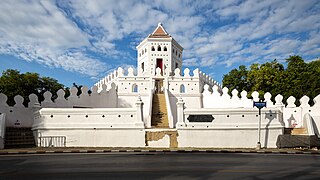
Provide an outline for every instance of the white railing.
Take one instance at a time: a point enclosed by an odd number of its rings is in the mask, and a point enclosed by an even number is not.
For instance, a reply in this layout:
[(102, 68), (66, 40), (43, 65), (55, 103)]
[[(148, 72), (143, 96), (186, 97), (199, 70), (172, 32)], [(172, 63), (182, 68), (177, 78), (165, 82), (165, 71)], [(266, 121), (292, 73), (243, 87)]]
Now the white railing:
[(174, 127), (174, 124), (172, 111), (169, 97), (169, 93), (168, 89), (165, 89), (164, 91), (165, 97), (167, 108), (167, 113), (169, 121), (169, 127), (172, 128)]
[(40, 136), (39, 139), (39, 147), (66, 147), (66, 136)]

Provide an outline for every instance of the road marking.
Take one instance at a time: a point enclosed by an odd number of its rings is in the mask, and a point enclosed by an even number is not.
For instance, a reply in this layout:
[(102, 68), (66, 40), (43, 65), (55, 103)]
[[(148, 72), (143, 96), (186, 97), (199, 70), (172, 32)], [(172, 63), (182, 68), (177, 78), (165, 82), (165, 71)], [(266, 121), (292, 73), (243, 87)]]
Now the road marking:
[(217, 172), (226, 173), (257, 173), (258, 172), (259, 173), (263, 173), (270, 172), (272, 171), (258, 170), (217, 170)]

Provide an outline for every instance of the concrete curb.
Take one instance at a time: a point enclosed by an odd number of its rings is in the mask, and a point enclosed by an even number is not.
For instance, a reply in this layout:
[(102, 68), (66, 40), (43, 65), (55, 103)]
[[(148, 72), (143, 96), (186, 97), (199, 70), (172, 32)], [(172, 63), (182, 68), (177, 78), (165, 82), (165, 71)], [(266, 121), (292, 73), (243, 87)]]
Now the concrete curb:
[(268, 154), (305, 154), (320, 155), (320, 151), (298, 151), (290, 150), (286, 151), (280, 150), (236, 150), (232, 149), (210, 150), (186, 150), (180, 149), (176, 150), (164, 149), (136, 149), (128, 150), (118, 149), (120, 150), (109, 149), (99, 150), (91, 149), (83, 150), (73, 149), (71, 150), (24, 150), (4, 151), (0, 151), (0, 155), (7, 155), (28, 154), (49, 154), (70, 153), (247, 153)]

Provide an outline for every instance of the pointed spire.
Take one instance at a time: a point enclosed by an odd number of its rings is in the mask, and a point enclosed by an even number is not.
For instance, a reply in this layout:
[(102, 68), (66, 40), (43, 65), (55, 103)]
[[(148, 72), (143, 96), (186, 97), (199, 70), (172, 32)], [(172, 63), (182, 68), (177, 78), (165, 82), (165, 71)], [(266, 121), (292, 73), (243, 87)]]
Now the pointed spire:
[(170, 34), (167, 33), (163, 26), (161, 22), (159, 22), (157, 27), (149, 37), (150, 38), (167, 38), (171, 37)]

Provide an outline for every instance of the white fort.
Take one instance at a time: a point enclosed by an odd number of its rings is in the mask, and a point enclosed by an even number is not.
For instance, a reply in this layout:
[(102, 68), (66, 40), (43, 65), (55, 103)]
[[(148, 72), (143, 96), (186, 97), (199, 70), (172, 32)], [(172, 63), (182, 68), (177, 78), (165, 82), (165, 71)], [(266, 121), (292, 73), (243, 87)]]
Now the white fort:
[(315, 97), (313, 106), (308, 105), (309, 99), (306, 95), (300, 99), (300, 107), (295, 106), (295, 98), (291, 97), (286, 100), (286, 107), (281, 95), (277, 95), (273, 103), (271, 93), (264, 94), (264, 101), (267, 102), (267, 107), (262, 109), (261, 118), (261, 132), (258, 131), (259, 117), (257, 108), (253, 108), (253, 101), (259, 101), (259, 93), (254, 91), (251, 95), (254, 99), (248, 99), (246, 91), (239, 92), (234, 89), (230, 96), (226, 87), (222, 88), (220, 84), (204, 73), (197, 69), (191, 71), (187, 68), (182, 71), (183, 55), (183, 48), (164, 28), (160, 22), (155, 30), (137, 46), (137, 70), (130, 68), (126, 70), (119, 68), (95, 84), (91, 89), (92, 93), (88, 94), (88, 88), (83, 86), (81, 95), (77, 97), (77, 88), (71, 88), (71, 94), (66, 100), (64, 90), (57, 91), (58, 98), (52, 101), (50, 92), (44, 93), (44, 101), (39, 102), (36, 95), (30, 94), (28, 107), (22, 106), (23, 98), (18, 95), (14, 98), (16, 103), (13, 107), (7, 106), (7, 96), (0, 93), (0, 149), (4, 144), (5, 136), (4, 129), (32, 128), (36, 146), (46, 147), (50, 146), (85, 147), (152, 147), (183, 148), (188, 147), (211, 148), (253, 148), (260, 142), (262, 147), (275, 147), (278, 137), (285, 134), (285, 129), (290, 129), (292, 134), (297, 134), (309, 136), (319, 135), (320, 119), (320, 96)]

